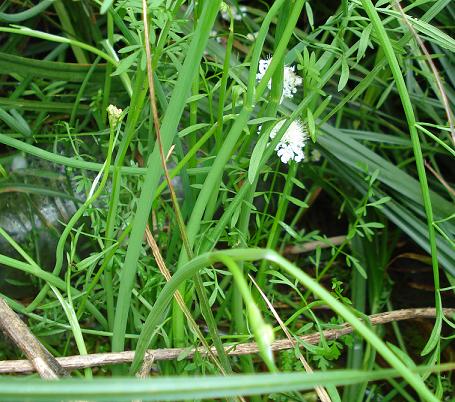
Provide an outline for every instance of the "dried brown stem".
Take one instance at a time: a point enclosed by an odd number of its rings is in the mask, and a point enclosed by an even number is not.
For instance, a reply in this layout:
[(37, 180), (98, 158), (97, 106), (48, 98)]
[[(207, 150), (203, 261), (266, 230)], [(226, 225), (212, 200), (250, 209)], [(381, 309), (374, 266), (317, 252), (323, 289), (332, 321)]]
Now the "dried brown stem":
[(0, 328), (3, 333), (10, 338), (19, 349), (24, 353), (28, 360), (26, 361), (43, 379), (55, 379), (67, 375), (66, 371), (60, 364), (40, 342), (31, 332), (25, 324), (0, 296)]
[[(69, 370), (81, 369), (91, 367), (96, 367), (117, 364), (124, 364), (131, 363), (134, 357), (134, 351), (127, 351), (116, 353), (105, 353), (93, 354), (82, 356), (72, 356), (57, 358), (61, 366)], [(436, 308), (417, 308), (399, 310), (372, 315), (368, 317), (371, 325), (379, 325), (397, 321), (426, 318), (434, 318), (436, 315)], [(150, 358), (153, 357), (154, 361), (169, 360), (174, 360), (180, 357), (187, 359), (191, 358), (197, 353), (203, 355), (207, 354), (203, 348), (192, 349), (178, 348), (162, 349), (148, 350), (147, 353)], [(15, 360), (11, 361), (0, 361), (0, 374), (11, 373), (27, 373), (35, 371), (33, 365), (27, 360)], [(258, 347), (256, 342), (233, 345), (226, 345), (225, 350), (228, 355), (245, 355), (258, 353)], [(339, 328), (327, 330), (322, 332), (323, 337), (328, 340), (333, 340), (353, 332), (352, 326), (348, 324), (342, 324)], [(303, 345), (303, 343), (316, 344), (320, 343), (321, 333), (314, 333), (296, 338), (299, 346)], [(291, 342), (287, 339), (284, 339), (273, 342), (271, 347), (273, 351), (279, 351), (293, 349), (295, 341)], [(442, 309), (445, 316), (455, 315), (455, 309)], [(217, 352), (212, 348), (213, 353)]]
[(341, 236), (336, 236), (328, 238), (324, 241), (313, 241), (302, 244), (287, 247), (284, 252), (286, 254), (299, 254), (309, 252), (314, 250), (319, 247), (320, 248), (327, 248), (340, 245), (346, 240), (346, 236), (340, 235)]
[(433, 60), (423, 41), (409, 21), (400, 4), (399, 0), (395, 0), (395, 4), (399, 11), (402, 16), (404, 22), (408, 28), (415, 38), (425, 57), (435, 78), (436, 83), (439, 90), (442, 103), (446, 112), (447, 117), (449, 124), (451, 135), (452, 142), (455, 144), (455, 131), (452, 110), (451, 110), (449, 101), (439, 73)]
[(455, 196), (455, 190), (446, 182), (444, 178), (435, 171), (427, 161), (425, 161), (425, 165), (430, 171), (440, 182), (452, 196)]

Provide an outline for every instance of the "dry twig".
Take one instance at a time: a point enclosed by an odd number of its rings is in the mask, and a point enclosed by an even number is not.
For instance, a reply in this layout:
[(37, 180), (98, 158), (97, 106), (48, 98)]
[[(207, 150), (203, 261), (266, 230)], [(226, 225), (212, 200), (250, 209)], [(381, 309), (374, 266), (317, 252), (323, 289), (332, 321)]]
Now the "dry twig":
[(322, 241), (313, 241), (287, 247), (284, 252), (286, 254), (299, 254), (309, 252), (314, 250), (319, 247), (320, 248), (327, 248), (340, 245), (346, 240), (346, 236), (340, 235), (341, 236), (336, 236), (328, 238)]
[(0, 328), (5, 335), (9, 337), (20, 350), (24, 353), (28, 360), (27, 363), (36, 370), (41, 377), (45, 379), (56, 379), (67, 374), (66, 370), (59, 363), (31, 332), (25, 324), (0, 296)]
[[(63, 368), (72, 370), (110, 365), (131, 363), (134, 357), (134, 351), (126, 351), (115, 353), (103, 353), (80, 356), (72, 356), (56, 358)], [(379, 325), (397, 321), (424, 318), (434, 318), (436, 315), (436, 308), (417, 308), (399, 310), (372, 315), (368, 317), (371, 325)], [(187, 359), (193, 358), (195, 354), (206, 355), (207, 352), (202, 348), (193, 349), (177, 348), (163, 349), (148, 350), (148, 356), (153, 357), (154, 361), (167, 360), (174, 360), (180, 357)], [(15, 360), (11, 361), (0, 361), (0, 374), (11, 373), (29, 373), (35, 370), (32, 364), (27, 360)], [(233, 356), (255, 354), (259, 351), (256, 342), (233, 345), (225, 345), (226, 354)], [(339, 328), (323, 331), (322, 334), (327, 340), (333, 340), (353, 332), (353, 328), (348, 324), (342, 324)], [(271, 347), (273, 351), (277, 351), (286, 350), (294, 348), (294, 342), (290, 342), (287, 338), (273, 342)], [(300, 347), (303, 342), (311, 344), (319, 344), (321, 337), (321, 333), (314, 333), (296, 338)], [(455, 315), (455, 309), (442, 309), (445, 315)], [(211, 352), (216, 353), (213, 347)]]
[(447, 117), (449, 124), (452, 142), (455, 144), (455, 131), (452, 111), (450, 105), (442, 80), (434, 62), (431, 55), (425, 45), (423, 41), (416, 31), (413, 26), (409, 21), (408, 18), (400, 4), (400, 0), (395, 0), (395, 5), (398, 9), (402, 17), (404, 22), (412, 34), (415, 38), (425, 57), (435, 78), (436, 84), (438, 88), (441, 101), (446, 112)]

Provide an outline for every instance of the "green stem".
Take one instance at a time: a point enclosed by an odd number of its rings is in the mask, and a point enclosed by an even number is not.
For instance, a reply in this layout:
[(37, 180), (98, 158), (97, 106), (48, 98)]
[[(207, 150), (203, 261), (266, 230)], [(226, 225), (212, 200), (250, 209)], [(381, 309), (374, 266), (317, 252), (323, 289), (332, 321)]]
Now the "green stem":
[(442, 303), (440, 293), (439, 269), (438, 264), (435, 228), (433, 224), (433, 214), (430, 195), (418, 133), (416, 127), (416, 121), (412, 105), (400, 67), (391, 42), (376, 10), (371, 0), (362, 0), (362, 4), (370, 19), (376, 32), (377, 39), (383, 50), (393, 75), (406, 117), (410, 134), (422, 196), (427, 220), (428, 234), (430, 245), (435, 291), (435, 303), (437, 311), (437, 319), (430, 339), (421, 354), (426, 354), (430, 352), (438, 345), (440, 341), (439, 337), (442, 325)]

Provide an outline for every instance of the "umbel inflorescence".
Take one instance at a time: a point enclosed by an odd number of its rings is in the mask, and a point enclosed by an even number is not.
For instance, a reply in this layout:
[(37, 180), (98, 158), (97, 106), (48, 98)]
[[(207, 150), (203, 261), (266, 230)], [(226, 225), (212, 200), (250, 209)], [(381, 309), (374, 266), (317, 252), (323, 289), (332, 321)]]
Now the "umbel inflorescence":
[[(299, 120), (295, 120), (290, 125), (275, 148), (276, 152), (281, 161), (286, 164), (290, 161), (300, 162), (305, 158), (304, 149), (308, 136), (304, 126)], [(297, 87), (302, 85), (303, 81), (301, 77), (295, 73), (295, 67), (285, 66), (283, 78), (283, 90), (280, 102), (285, 98), (292, 98), (297, 91)], [(258, 70), (256, 77), (258, 81), (263, 78), (270, 64), (272, 59), (269, 58), (260, 60)], [(273, 127), (270, 133), (270, 139), (274, 139), (282, 126), (283, 126), (286, 120), (282, 120)], [(268, 81), (268, 88), (271, 89), (271, 81)]]
[[(283, 85), (283, 90), (280, 102), (281, 103), (285, 97), (288, 98), (292, 98), (297, 91), (298, 86), (302, 85), (303, 81), (301, 77), (295, 73), (295, 66), (284, 66)], [(266, 59), (260, 59), (259, 64), (258, 71), (256, 75), (256, 80), (261, 80), (265, 74), (273, 58), (268, 58)], [(271, 89), (271, 79), (268, 83), (268, 88)]]
[[(300, 162), (305, 158), (304, 149), (308, 136), (303, 124), (299, 120), (295, 120), (290, 125), (274, 149), (283, 163), (287, 164), (290, 160), (294, 160), (296, 162)], [(284, 124), (286, 120), (282, 120), (274, 126), (270, 133), (270, 138), (273, 139)]]

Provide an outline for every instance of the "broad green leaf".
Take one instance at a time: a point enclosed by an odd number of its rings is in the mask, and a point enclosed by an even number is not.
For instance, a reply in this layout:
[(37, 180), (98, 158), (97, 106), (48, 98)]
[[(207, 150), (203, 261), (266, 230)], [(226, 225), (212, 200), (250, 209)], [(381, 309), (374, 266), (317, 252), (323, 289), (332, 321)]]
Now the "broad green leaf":
[(187, 127), (179, 132), (178, 135), (181, 139), (182, 138), (189, 134), (199, 130), (208, 126), (210, 125), (207, 123), (199, 123), (188, 127)]
[(125, 58), (121, 60), (120, 61), (116, 69), (111, 75), (113, 76), (117, 76), (122, 74), (128, 71), (128, 70), (137, 59), (140, 54), (140, 52), (134, 52)]

